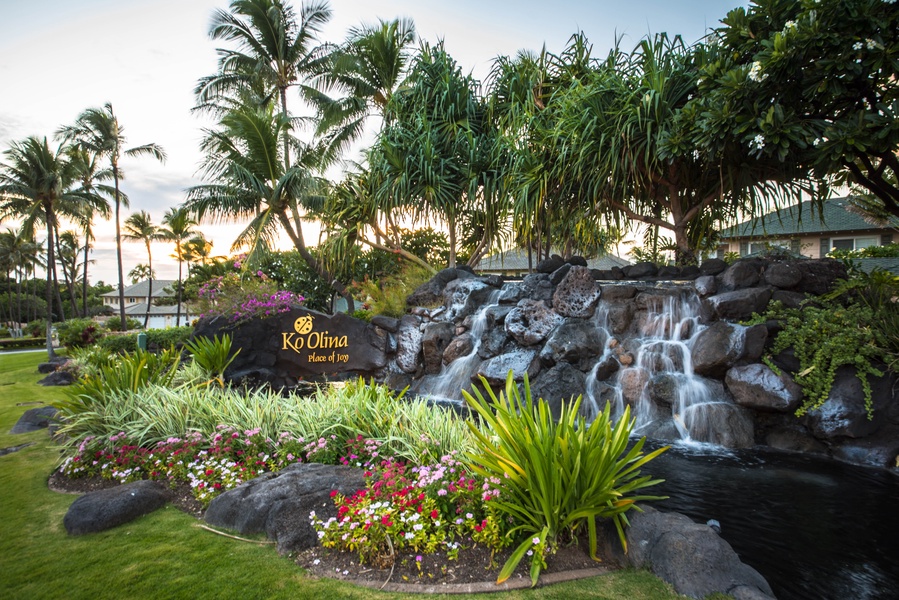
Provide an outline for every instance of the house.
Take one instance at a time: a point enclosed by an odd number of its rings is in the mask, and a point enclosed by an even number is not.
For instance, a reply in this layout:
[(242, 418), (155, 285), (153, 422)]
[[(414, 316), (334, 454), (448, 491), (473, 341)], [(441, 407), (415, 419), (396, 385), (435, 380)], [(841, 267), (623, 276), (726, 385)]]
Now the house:
[[(511, 249), (498, 254), (486, 256), (478, 263), (476, 270), (480, 273), (516, 277), (528, 274), (528, 255), (525, 249)], [(610, 270), (614, 267), (624, 267), (631, 263), (613, 255), (606, 255), (587, 260), (589, 269)], [(539, 261), (534, 255), (531, 260), (533, 269)]]
[(772, 212), (721, 231), (721, 244), (718, 249), (718, 257), (723, 258), (725, 252), (737, 253), (742, 256), (763, 252), (772, 247), (779, 247), (810, 258), (823, 258), (833, 249), (856, 250), (871, 246), (884, 245), (899, 241), (899, 219), (892, 218), (888, 223), (876, 223), (852, 207), (847, 198), (834, 198), (825, 201), (820, 213), (812, 208), (812, 202), (808, 201)]
[[(126, 318), (134, 318), (143, 323), (147, 312), (147, 299), (150, 288), (149, 280), (145, 280), (125, 288), (124, 293)], [(178, 321), (177, 304), (161, 306), (150, 305), (150, 316), (147, 328), (152, 329), (159, 329), (175, 326)], [(177, 280), (153, 280), (152, 289), (152, 297), (154, 301), (158, 299), (174, 299), (175, 295), (171, 289), (177, 285)], [(118, 315), (119, 305), (119, 291), (113, 291), (102, 294), (103, 304), (112, 308)], [(181, 308), (180, 325), (189, 325), (191, 318), (186, 308), (183, 304)]]

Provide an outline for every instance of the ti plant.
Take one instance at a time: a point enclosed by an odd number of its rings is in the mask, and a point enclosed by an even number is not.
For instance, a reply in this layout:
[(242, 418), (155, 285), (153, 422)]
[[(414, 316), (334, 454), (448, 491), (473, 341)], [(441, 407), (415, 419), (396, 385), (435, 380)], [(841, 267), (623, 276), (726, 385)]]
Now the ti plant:
[(521, 541), (501, 570), (497, 583), (505, 582), (530, 549), (532, 585), (536, 585), (541, 569), (545, 567), (544, 555), (555, 550), (561, 534), (587, 530), (591, 557), (598, 561), (596, 518), (611, 518), (626, 551), (624, 528), (628, 523), (625, 513), (640, 501), (663, 499), (657, 496), (635, 495), (637, 491), (659, 483), (648, 475), (640, 476), (640, 468), (668, 448), (664, 447), (645, 455), (641, 452), (646, 438), (641, 438), (628, 450), (629, 436), (635, 422), (627, 408), (616, 424), (611, 421), (609, 404), (589, 425), (579, 413), (580, 398), (563, 404), (559, 421), (554, 420), (546, 403), (532, 400), (528, 379), (524, 379), (522, 396), (510, 373), (498, 398), (482, 378), (489, 400), (475, 387), (474, 396), (463, 391), (467, 404), (480, 417), (480, 426), (471, 420), (467, 423), (475, 438), (475, 450), (466, 454), (470, 469), (493, 482), (500, 494), (491, 502), (515, 522), (508, 534)]

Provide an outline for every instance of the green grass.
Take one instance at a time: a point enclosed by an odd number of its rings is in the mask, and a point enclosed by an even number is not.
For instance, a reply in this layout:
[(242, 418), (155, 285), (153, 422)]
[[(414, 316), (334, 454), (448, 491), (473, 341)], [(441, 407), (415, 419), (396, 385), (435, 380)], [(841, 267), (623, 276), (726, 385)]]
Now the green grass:
[[(218, 536), (198, 528), (196, 520), (170, 506), (132, 522), (105, 532), (79, 537), (69, 537), (62, 526), (63, 517), (76, 496), (54, 493), (47, 488), (46, 481), (58, 461), (59, 451), (44, 430), (15, 436), (8, 433), (23, 412), (39, 401), (46, 403), (63, 398), (64, 390), (34, 385), (40, 377), (35, 367), (44, 357), (41, 353), (0, 356), (0, 449), (33, 441), (31, 446), (0, 458), (0, 522), (3, 528), (0, 537), (0, 597), (12, 599), (185, 599), (422, 598), (418, 596), (379, 593), (328, 579), (312, 579), (287, 558), (278, 555), (272, 546), (259, 546)], [(613, 600), (659, 600), (681, 598), (660, 580), (645, 572), (628, 571), (539, 589), (502, 594), (507, 599), (590, 598)]]

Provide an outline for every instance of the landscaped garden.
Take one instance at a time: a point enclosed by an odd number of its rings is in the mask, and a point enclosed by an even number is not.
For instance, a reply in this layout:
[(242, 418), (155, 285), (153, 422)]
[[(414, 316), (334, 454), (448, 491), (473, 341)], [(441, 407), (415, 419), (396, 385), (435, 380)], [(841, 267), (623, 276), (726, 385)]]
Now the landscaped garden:
[[(61, 447), (43, 432), (14, 436), (2, 433), (0, 446), (33, 444), (1, 458), (0, 477), (6, 495), (2, 510), (8, 532), (3, 537), (3, 568), (10, 597), (221, 597), (222, 588), (254, 597), (314, 597), (329, 594), (347, 597), (373, 593), (339, 583), (307, 577), (302, 570), (267, 547), (217, 536), (197, 528), (199, 522), (171, 507), (107, 532), (81, 537), (68, 537), (60, 524), (72, 497), (48, 491), (45, 481), (62, 459), (64, 471), (88, 479), (104, 478), (116, 482), (143, 477), (188, 484), (198, 502), (205, 505), (212, 496), (264, 470), (275, 470), (290, 461), (315, 460), (356, 463), (381, 477), (366, 490), (347, 498), (337, 497), (338, 520), (321, 527), (324, 546), (347, 551), (373, 568), (383, 565), (386, 538), (394, 540), (397, 558), (409, 556), (411, 580), (437, 578), (441, 568), (453, 569), (452, 555), (474, 546), (495, 550), (513, 540), (528, 540), (522, 555), (531, 566), (533, 556), (552, 560), (551, 552), (570, 530), (565, 523), (509, 523), (505, 512), (490, 504), (501, 487), (461, 462), (465, 451), (476, 452), (477, 436), (461, 420), (420, 403), (401, 402), (383, 389), (355, 383), (333, 392), (321, 392), (300, 410), (300, 399), (261, 394), (240, 395), (203, 382), (195, 375), (179, 374), (181, 389), (150, 383), (140, 389), (141, 402), (120, 388), (71, 421), (67, 443)], [(637, 572), (625, 572), (521, 594), (536, 597), (561, 593), (575, 597), (652, 598), (676, 597), (651, 576)], [(7, 432), (21, 413), (35, 403), (36, 355), (2, 356), (3, 432)], [(366, 530), (366, 520), (380, 525), (367, 542), (332, 534), (340, 522), (345, 531)], [(71, 393), (48, 387), (40, 398), (62, 404), (71, 402)], [(419, 571), (420, 558), (439, 548), (447, 560), (426, 563), (437, 572)], [(512, 525), (520, 525), (520, 533), (504, 540)], [(110, 587), (109, 573), (116, 573), (116, 585)], [(483, 578), (495, 577), (501, 564)]]

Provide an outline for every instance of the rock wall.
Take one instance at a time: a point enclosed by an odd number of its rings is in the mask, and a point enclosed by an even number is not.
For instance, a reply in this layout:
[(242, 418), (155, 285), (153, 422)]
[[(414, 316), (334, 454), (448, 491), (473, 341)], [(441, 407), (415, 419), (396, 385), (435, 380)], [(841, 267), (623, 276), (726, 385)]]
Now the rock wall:
[[(776, 324), (744, 326), (738, 323), (765, 309), (772, 298), (794, 308), (807, 296), (824, 294), (846, 273), (842, 264), (831, 259), (781, 262), (753, 257), (729, 265), (716, 259), (682, 269), (642, 263), (606, 272), (587, 269), (577, 261), (546, 260), (520, 282), (503, 282), (495, 277), (479, 277), (466, 269), (446, 269), (410, 296), (411, 312), (385, 332), (395, 350), (381, 376), (387, 384), (428, 393), (448, 369), (454, 361), (476, 350), (475, 364), (455, 387), (461, 391), (483, 376), (493, 386), (502, 385), (510, 369), (518, 382), (527, 374), (534, 394), (544, 399), (556, 413), (562, 400), (583, 395), (582, 411), (591, 414), (609, 402), (632, 405), (642, 434), (662, 439), (685, 438), (739, 448), (762, 444), (786, 450), (826, 453), (847, 461), (895, 468), (899, 447), (899, 401), (889, 376), (871, 382), (875, 392), (875, 417), (867, 420), (861, 387), (852, 368), (840, 368), (831, 396), (822, 407), (799, 419), (793, 414), (801, 399), (801, 390), (791, 378), (797, 367), (788, 352), (775, 358), (782, 371), (777, 375), (759, 360), (776, 332)], [(472, 324), (486, 318), (486, 326), (478, 339), (471, 339)]]

